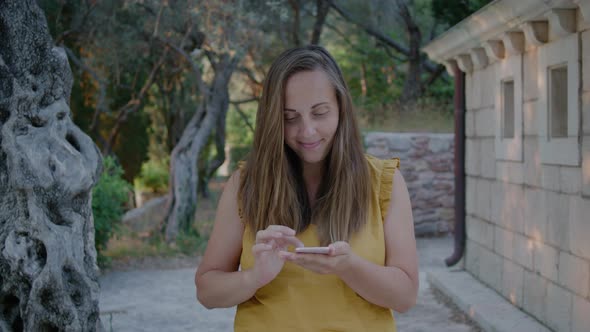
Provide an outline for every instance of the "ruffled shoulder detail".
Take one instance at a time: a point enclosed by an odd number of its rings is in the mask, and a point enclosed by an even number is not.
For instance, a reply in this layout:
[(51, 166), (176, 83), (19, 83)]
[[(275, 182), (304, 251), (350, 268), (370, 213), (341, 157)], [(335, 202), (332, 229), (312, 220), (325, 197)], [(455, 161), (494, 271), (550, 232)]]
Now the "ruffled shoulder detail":
[(393, 177), (395, 172), (400, 166), (400, 158), (392, 158), (390, 159), (383, 160), (382, 166), (382, 170), (380, 179), (379, 194), (379, 203), (381, 211), (382, 219), (384, 220), (390, 203), (393, 184)]
[(239, 162), (238, 160), (237, 166), (237, 170), (241, 170), (239, 171), (242, 172), (246, 164), (246, 161), (244, 160), (240, 160)]
[[(238, 193), (237, 203), (238, 207), (238, 213), (240, 220), (241, 223), (244, 223), (243, 212), (242, 203), (242, 199)], [(240, 172), (240, 177), (242, 176), (246, 163), (246, 161), (242, 160), (237, 163), (237, 170), (241, 171)]]

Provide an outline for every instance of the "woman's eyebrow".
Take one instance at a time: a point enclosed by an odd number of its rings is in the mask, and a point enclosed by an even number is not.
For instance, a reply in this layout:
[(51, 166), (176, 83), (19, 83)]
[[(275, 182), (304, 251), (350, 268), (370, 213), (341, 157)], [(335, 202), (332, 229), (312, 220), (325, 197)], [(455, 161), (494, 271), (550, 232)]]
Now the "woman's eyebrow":
[[(323, 105), (326, 104), (326, 105), (330, 103), (327, 102), (321, 102), (316, 104), (311, 107), (313, 109)], [(297, 111), (292, 109), (286, 108), (284, 108), (284, 111), (290, 111), (295, 112)]]

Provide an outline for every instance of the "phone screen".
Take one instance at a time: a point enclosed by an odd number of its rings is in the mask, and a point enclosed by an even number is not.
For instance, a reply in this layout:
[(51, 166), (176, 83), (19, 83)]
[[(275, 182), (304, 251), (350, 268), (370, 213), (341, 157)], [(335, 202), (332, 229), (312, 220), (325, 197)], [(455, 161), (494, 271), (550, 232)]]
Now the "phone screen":
[(302, 247), (298, 248), (295, 248), (295, 252), (298, 253), (303, 253), (322, 254), (329, 254), (329, 247)]

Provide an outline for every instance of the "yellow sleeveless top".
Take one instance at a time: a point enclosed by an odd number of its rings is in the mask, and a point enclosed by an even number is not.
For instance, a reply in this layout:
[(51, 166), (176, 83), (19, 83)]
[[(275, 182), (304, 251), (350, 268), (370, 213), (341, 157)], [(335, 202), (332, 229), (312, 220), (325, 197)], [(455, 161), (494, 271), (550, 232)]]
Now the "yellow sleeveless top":
[[(235, 332), (286, 331), (308, 332), (331, 331), (382, 331), (395, 332), (396, 328), (392, 310), (370, 303), (361, 297), (336, 276), (317, 274), (290, 262), (286, 262), (278, 276), (268, 284), (258, 290), (252, 298), (238, 305), (234, 323)], [(359, 232), (350, 238), (349, 243), (356, 254), (376, 264), (385, 265), (385, 248), (383, 223), (390, 199), (394, 172), (399, 166), (399, 158), (382, 160), (366, 155), (373, 189), (369, 207), (369, 221)], [(254, 236), (247, 225), (242, 241), (241, 269), (245, 270), (254, 266), (254, 258), (251, 249), (254, 244)], [(314, 224), (296, 236), (307, 246), (320, 246)]]

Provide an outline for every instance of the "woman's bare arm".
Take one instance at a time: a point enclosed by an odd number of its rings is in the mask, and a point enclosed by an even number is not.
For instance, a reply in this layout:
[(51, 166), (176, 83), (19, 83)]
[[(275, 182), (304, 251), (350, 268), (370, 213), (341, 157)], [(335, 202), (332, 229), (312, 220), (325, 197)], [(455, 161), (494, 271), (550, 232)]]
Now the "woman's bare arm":
[(197, 290), (197, 297), (200, 303), (207, 308), (226, 307), (231, 307), (247, 300), (253, 296), (257, 287), (247, 271), (238, 271), (242, 246), (242, 238), (244, 231), (244, 226), (240, 221), (238, 213), (238, 205), (237, 194), (239, 186), (239, 170), (230, 177), (226, 184), (218, 205), (213, 229), (203, 258), (195, 274), (195, 282)]

